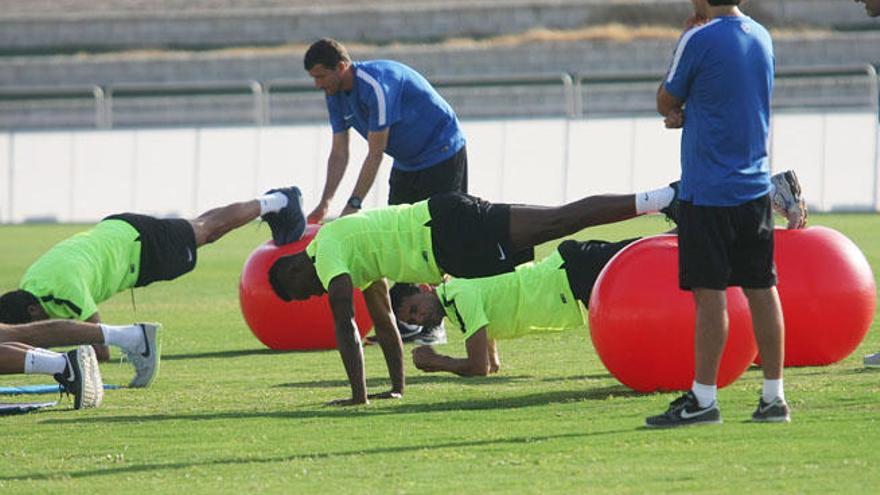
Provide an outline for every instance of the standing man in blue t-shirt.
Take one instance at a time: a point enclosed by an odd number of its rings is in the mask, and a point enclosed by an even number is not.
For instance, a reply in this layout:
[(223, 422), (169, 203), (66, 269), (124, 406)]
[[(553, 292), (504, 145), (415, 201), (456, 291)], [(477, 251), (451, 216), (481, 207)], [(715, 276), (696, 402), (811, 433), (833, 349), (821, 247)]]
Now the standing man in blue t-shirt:
[[(749, 303), (764, 376), (763, 392), (751, 420), (763, 422), (789, 422), (789, 408), (784, 399), (782, 376), (784, 326), (773, 256), (774, 249), (771, 190), (767, 148), (771, 96), (774, 76), (774, 57), (771, 37), (765, 28), (738, 10), (739, 0), (692, 0), (695, 11), (678, 43), (667, 77), (658, 89), (657, 108), (669, 128), (683, 127), (681, 146), (681, 167), (679, 226), (679, 281), (681, 289), (692, 291), (696, 307), (695, 352), (695, 378), (691, 390), (671, 404), (665, 413), (645, 419), (647, 427), (672, 427), (693, 424), (722, 422), (716, 400), (718, 367), (728, 334), (726, 287), (741, 286)], [(795, 175), (785, 173), (783, 183), (777, 185), (777, 191), (800, 193)], [(789, 227), (803, 226), (804, 216), (789, 217)]]

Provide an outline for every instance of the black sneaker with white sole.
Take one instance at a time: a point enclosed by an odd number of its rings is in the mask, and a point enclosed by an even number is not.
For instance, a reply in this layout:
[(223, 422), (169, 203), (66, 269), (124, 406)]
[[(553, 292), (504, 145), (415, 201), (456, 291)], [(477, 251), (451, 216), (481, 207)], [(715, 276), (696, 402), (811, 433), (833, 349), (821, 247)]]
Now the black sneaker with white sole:
[(433, 327), (423, 327), (420, 333), (415, 336), (411, 341), (416, 344), (423, 345), (427, 345), (446, 344), (447, 342), (446, 330), (442, 323), (441, 324)]
[(285, 195), (288, 200), (288, 204), (278, 212), (272, 212), (262, 215), (262, 220), (269, 224), (272, 234), (273, 240), (277, 246), (293, 243), (301, 238), (306, 228), (306, 218), (302, 209), (302, 195), (300, 189), (293, 185), (292, 187), (272, 189), (265, 193), (270, 194), (279, 192)]
[(691, 390), (672, 402), (664, 414), (648, 417), (645, 421), (645, 426), (651, 428), (669, 428), (683, 426), (705, 424), (718, 424), (722, 423), (719, 410), (716, 402), (709, 406), (704, 408), (700, 407), (697, 399)]
[(64, 354), (68, 364), (63, 372), (54, 375), (55, 380), (59, 383), (61, 392), (69, 394), (74, 396), (74, 408), (78, 409), (99, 407), (103, 400), (103, 384), (95, 352), (91, 346), (81, 346)]
[(768, 403), (761, 397), (757, 408), (752, 415), (752, 422), (775, 423), (790, 422), (790, 408), (784, 400), (778, 397)]

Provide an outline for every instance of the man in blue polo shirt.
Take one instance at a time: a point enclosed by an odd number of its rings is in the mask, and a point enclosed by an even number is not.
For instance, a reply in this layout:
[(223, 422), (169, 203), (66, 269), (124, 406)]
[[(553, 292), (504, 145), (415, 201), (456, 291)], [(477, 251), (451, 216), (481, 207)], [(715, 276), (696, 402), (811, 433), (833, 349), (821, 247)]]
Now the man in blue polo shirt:
[[(765, 387), (751, 420), (761, 422), (789, 422), (790, 415), (784, 396), (782, 379), (784, 327), (773, 258), (773, 224), (771, 213), (774, 201), (786, 201), (786, 197), (771, 192), (767, 147), (774, 64), (772, 40), (765, 28), (738, 10), (739, 0), (692, 0), (695, 12), (676, 47), (668, 75), (657, 91), (657, 108), (669, 128), (683, 127), (681, 146), (682, 175), (679, 194), (679, 282), (681, 289), (692, 291), (696, 307), (695, 352), (695, 377), (691, 390), (671, 404), (665, 413), (645, 419), (647, 427), (671, 427), (722, 422), (716, 400), (718, 367), (728, 334), (725, 291), (728, 286), (741, 286), (748, 301), (762, 363)], [(776, 191), (800, 193), (794, 174), (783, 174)], [(788, 227), (803, 227), (806, 212), (802, 205), (792, 205)]]
[[(384, 153), (394, 158), (390, 179), (388, 204), (412, 204), (443, 192), (467, 192), (467, 159), (465, 139), (454, 111), (422, 75), (404, 64), (390, 60), (352, 61), (344, 46), (336, 40), (326, 38), (313, 43), (304, 56), (304, 66), (318, 88), (324, 90), (333, 135), (326, 180), (320, 202), (308, 217), (309, 223), (317, 223), (323, 220), (344, 174), (349, 159), (349, 129), (353, 129), (368, 141), (368, 153), (363, 161), (357, 181), (341, 215), (346, 215), (359, 210), (375, 179)], [(420, 343), (433, 343), (446, 337), (442, 328), (424, 330), (419, 337), (419, 328), (410, 328), (408, 336), (401, 325), (404, 336), (416, 338)]]

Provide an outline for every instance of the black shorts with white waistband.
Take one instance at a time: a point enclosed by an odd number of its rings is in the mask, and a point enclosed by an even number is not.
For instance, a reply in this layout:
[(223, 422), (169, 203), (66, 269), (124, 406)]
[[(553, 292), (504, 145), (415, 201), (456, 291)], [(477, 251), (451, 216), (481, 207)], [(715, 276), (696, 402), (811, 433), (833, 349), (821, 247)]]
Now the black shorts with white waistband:
[(758, 289), (770, 288), (777, 284), (777, 275), (773, 259), (774, 251), (774, 226), (769, 194), (737, 206), (726, 207), (698, 206), (681, 200), (678, 224), (679, 230), (679, 284), (681, 289), (686, 290), (697, 288), (723, 290), (730, 286)]
[(428, 204), (431, 215), (430, 221), (433, 250), (437, 264), (444, 273), (461, 278), (476, 278), (495, 275), (513, 271), (517, 265), (534, 259), (534, 248), (528, 248), (513, 252), (510, 245), (510, 204), (494, 204), (466, 194), (455, 192), (449, 192), (430, 197)]
[(104, 221), (113, 219), (125, 221), (138, 231), (141, 247), (139, 275), (135, 287), (142, 287), (156, 281), (175, 279), (195, 268), (197, 260), (197, 249), (194, 229), (187, 219), (160, 219), (145, 215), (130, 213), (123, 213), (106, 217)]

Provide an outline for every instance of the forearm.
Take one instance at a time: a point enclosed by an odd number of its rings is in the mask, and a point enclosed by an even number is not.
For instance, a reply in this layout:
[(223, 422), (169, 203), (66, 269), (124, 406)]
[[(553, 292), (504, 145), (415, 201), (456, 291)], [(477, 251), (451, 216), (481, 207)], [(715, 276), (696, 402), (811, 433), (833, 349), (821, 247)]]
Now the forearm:
[(464, 377), (483, 376), (487, 376), (489, 371), (487, 367), (481, 366), (467, 358), (457, 358), (450, 356), (440, 354), (436, 354), (432, 356), (430, 364), (422, 369), (429, 372), (437, 372), (441, 371), (450, 372)]
[(352, 319), (341, 321), (337, 321), (335, 327), (335, 331), (337, 346), (345, 367), (348, 378), (351, 386), (352, 398), (355, 403), (363, 403), (367, 402), (367, 391), (365, 379), (363, 353), (362, 348), (358, 340), (356, 327)]
[(394, 317), (388, 292), (387, 283), (383, 280), (379, 280), (370, 285), (364, 292), (364, 296), (370, 316), (375, 326), (375, 330), (384, 356), (392, 386), (392, 393), (402, 394), (405, 386), (403, 359), (403, 345), (398, 331), (394, 321)]
[(321, 200), (322, 203), (329, 204), (332, 200), (341, 182), (347, 167), (348, 159), (347, 154), (339, 153), (331, 153), (327, 163), (327, 173), (325, 185), (322, 193)]
[(367, 195), (374, 182), (383, 158), (383, 151), (371, 151), (366, 157), (364, 161), (355, 186), (351, 195), (362, 199)]
[(392, 392), (403, 394), (405, 385), (403, 359), (403, 353), (402, 344), (394, 342), (387, 342), (388, 339), (380, 339), (380, 345), (382, 349), (392, 386)]

